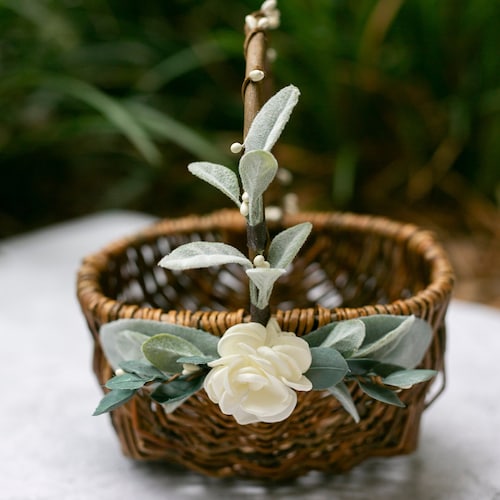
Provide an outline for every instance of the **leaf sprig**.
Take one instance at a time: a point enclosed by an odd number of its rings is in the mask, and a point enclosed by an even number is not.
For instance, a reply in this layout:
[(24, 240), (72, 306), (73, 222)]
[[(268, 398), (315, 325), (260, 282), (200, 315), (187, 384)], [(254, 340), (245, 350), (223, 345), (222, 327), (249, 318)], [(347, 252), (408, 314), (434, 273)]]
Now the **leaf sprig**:
[[(302, 337), (310, 346), (312, 363), (305, 375), (312, 383), (314, 390), (327, 390), (335, 397), (357, 423), (360, 417), (348, 387), (349, 383), (354, 382), (369, 396), (384, 403), (400, 406), (405, 406), (398, 395), (398, 391), (429, 380), (437, 373), (433, 370), (415, 369), (420, 363), (432, 338), (432, 332), (428, 323), (413, 316), (378, 315), (328, 324)], [(101, 327), (101, 341), (104, 352), (114, 369), (118, 369), (118, 374), (106, 383), (106, 388), (110, 389), (95, 411), (96, 415), (112, 410), (126, 402), (139, 390), (147, 390), (150, 397), (165, 408), (166, 412), (171, 412), (202, 387), (204, 379), (211, 368), (207, 364), (219, 358), (217, 351), (218, 338), (202, 330), (147, 320), (118, 320)]]
[[(263, 196), (278, 172), (278, 163), (271, 151), (282, 132), (299, 98), (300, 92), (295, 86), (291, 85), (281, 90), (266, 102), (253, 121), (244, 142), (245, 152), (239, 162), (239, 177), (228, 167), (208, 162), (195, 162), (187, 166), (190, 172), (218, 189), (235, 203), (247, 220), (249, 238), (248, 242), (249, 258), (245, 257), (238, 249), (222, 243), (212, 242), (194, 242), (178, 247), (160, 261), (158, 265), (173, 270), (199, 268), (234, 263), (242, 265), (249, 279), (251, 305), (254, 311), (267, 311), (258, 318), (265, 325), (269, 316), (268, 309), (274, 284), (286, 271), (287, 267), (295, 257), (307, 238), (312, 228), (311, 223), (303, 223), (284, 230), (271, 241), (268, 250)], [(259, 266), (254, 263), (255, 256), (262, 256), (269, 265)]]

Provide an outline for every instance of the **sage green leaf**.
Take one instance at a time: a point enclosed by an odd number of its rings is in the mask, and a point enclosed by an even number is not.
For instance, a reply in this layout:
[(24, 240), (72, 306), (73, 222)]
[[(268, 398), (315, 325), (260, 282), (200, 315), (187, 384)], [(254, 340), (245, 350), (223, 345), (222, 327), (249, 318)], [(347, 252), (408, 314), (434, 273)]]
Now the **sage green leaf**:
[(171, 413), (191, 396), (201, 389), (205, 377), (200, 377), (190, 381), (179, 379), (168, 383), (159, 385), (151, 395), (151, 398), (161, 404), (167, 413)]
[(239, 164), (239, 171), (244, 192), (247, 192), (250, 198), (249, 203), (251, 206), (252, 201), (261, 197), (275, 177), (278, 169), (278, 164), (276, 159), (270, 152), (259, 150), (248, 152), (241, 157)]
[(412, 370), (405, 370), (397, 371), (391, 374), (383, 379), (383, 383), (389, 385), (401, 388), (408, 388), (415, 384), (427, 381), (434, 377), (438, 372), (434, 370), (424, 369), (414, 369)]
[(164, 333), (156, 335), (148, 339), (142, 346), (142, 350), (146, 358), (157, 368), (167, 373), (178, 373), (182, 371), (182, 364), (178, 363), (177, 359), (184, 356), (203, 356), (203, 352), (190, 342), (171, 334)]
[(380, 363), (380, 362), (375, 365), (371, 371), (373, 372), (371, 373), (378, 375), (383, 378), (388, 376), (395, 372), (404, 370), (406, 369), (402, 366), (388, 363)]
[(269, 303), (270, 297), (275, 283), (282, 275), (286, 273), (285, 269), (262, 268), (246, 269), (246, 273), (251, 281), (258, 289), (258, 296), (255, 305), (261, 309), (265, 308)]
[(342, 405), (345, 410), (350, 414), (356, 423), (359, 423), (360, 419), (359, 414), (356, 407), (351, 395), (346, 385), (342, 381), (336, 385), (329, 387), (328, 390)]
[(359, 349), (365, 337), (365, 326), (362, 321), (356, 319), (352, 320), (344, 321), (339, 322), (321, 344), (322, 347), (333, 347), (345, 356), (349, 356)]
[(278, 92), (269, 99), (263, 106), (255, 117), (250, 127), (245, 140), (245, 145), (246, 151), (261, 150), (270, 151), (279, 138), (290, 117), (293, 110), (298, 101), (300, 94), (300, 90), (291, 84)]
[(302, 223), (286, 229), (274, 237), (270, 245), (268, 255), (268, 260), (273, 268), (286, 268), (294, 259), (309, 235), (312, 229), (312, 224), (308, 222)]
[(142, 361), (131, 360), (120, 363), (120, 368), (122, 368), (125, 372), (134, 374), (144, 379), (147, 379), (151, 381), (157, 379), (162, 380), (166, 379), (165, 375), (159, 370), (148, 362)]
[[(151, 365), (144, 357), (141, 348), (144, 341), (153, 336), (162, 333), (168, 333), (182, 338), (195, 345), (207, 356), (218, 357), (217, 347), (219, 338), (203, 330), (179, 325), (152, 320), (136, 319), (120, 319), (106, 324), (101, 327), (100, 333), (101, 337), (109, 337), (108, 342), (115, 343), (121, 336), (125, 332), (133, 332), (142, 336), (137, 338), (138, 342), (136, 348), (140, 357), (137, 361)], [(118, 368), (122, 363), (135, 358), (123, 358), (118, 361), (114, 369)]]
[(208, 242), (196, 241), (178, 247), (160, 260), (159, 266), (172, 270), (182, 270), (207, 267), (233, 263), (239, 264), (248, 268), (252, 267), (252, 263), (237, 249), (229, 245), (218, 242)]
[(132, 360), (145, 360), (141, 348), (143, 342), (149, 338), (147, 335), (126, 328), (122, 329), (117, 329), (115, 324), (111, 323), (102, 326), (100, 332), (101, 345), (106, 358), (115, 371), (123, 361)]
[(383, 314), (378, 315), (374, 315), (357, 318), (365, 324), (366, 328), (366, 336), (364, 344), (371, 344), (383, 337), (389, 332), (399, 327), (405, 322), (404, 328), (407, 328), (411, 322), (409, 324), (407, 320), (415, 316), (403, 316)]
[[(344, 325), (343, 328), (356, 330), (356, 331), (361, 329), (360, 322), (364, 325), (363, 328), (364, 335), (363, 342), (367, 343), (365, 339), (366, 335), (366, 326), (363, 318), (354, 319), (334, 322), (325, 325), (311, 332), (303, 337), (311, 347), (317, 347), (323, 345), (326, 339), (340, 324)], [(339, 330), (335, 335), (339, 335), (342, 330)], [(355, 336), (361, 336), (358, 332)]]
[(349, 358), (346, 360), (350, 371), (352, 375), (363, 375), (375, 372), (376, 367), (380, 364), (377, 360), (372, 359), (368, 358)]
[(138, 389), (144, 386), (148, 382), (153, 379), (143, 378), (131, 373), (126, 373), (122, 375), (115, 376), (106, 382), (105, 387), (112, 389)]
[(132, 389), (116, 389), (109, 392), (103, 397), (92, 415), (96, 416), (108, 412), (120, 406), (125, 403), (133, 397), (136, 391)]
[[(420, 363), (432, 339), (432, 331), (428, 323), (414, 316), (404, 317), (392, 316), (385, 316), (377, 322), (364, 322), (367, 327), (365, 342), (352, 357), (373, 358), (381, 362), (396, 364), (406, 368), (412, 368)], [(402, 318), (394, 328), (388, 330), (387, 326), (392, 326), (396, 323), (392, 318)], [(385, 334), (382, 324), (386, 325)], [(377, 318), (376, 315), (371, 318)]]
[(181, 364), (205, 365), (212, 361), (213, 361), (218, 358), (213, 357), (201, 356), (184, 356), (177, 359), (177, 362)]
[(311, 382), (314, 390), (320, 390), (327, 389), (340, 383), (348, 371), (348, 366), (345, 360), (339, 352), (332, 348), (315, 347), (311, 349), (312, 363), (305, 375)]
[(188, 170), (194, 175), (207, 182), (218, 189), (231, 199), (240, 208), (240, 190), (238, 180), (236, 175), (233, 171), (226, 167), (221, 165), (208, 162), (195, 162), (188, 165)]
[(396, 393), (389, 389), (369, 382), (364, 382), (358, 381), (360, 388), (369, 396), (375, 399), (384, 403), (394, 405), (400, 407), (404, 407), (406, 406), (399, 398)]

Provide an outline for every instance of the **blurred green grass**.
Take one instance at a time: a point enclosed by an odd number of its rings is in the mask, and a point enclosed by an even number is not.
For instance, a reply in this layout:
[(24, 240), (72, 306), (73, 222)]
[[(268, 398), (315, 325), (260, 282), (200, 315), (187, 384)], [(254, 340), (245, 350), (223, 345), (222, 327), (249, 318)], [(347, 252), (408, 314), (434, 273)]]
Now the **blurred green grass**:
[[(226, 153), (228, 145), (241, 137), (242, 18), (260, 5), (259, 1), (174, 0), (169, 2), (104, 0), (0, 0), (0, 236), (106, 208), (129, 208), (165, 215), (211, 210), (225, 203), (217, 194), (205, 189), (187, 174), (185, 165), (194, 158), (233, 163)], [(500, 186), (500, 89), (499, 77), (500, 3), (484, 0), (282, 0), (282, 28), (271, 36), (278, 55), (273, 71), (277, 88), (292, 82), (301, 88), (302, 99), (277, 151), (281, 163), (293, 172), (304, 208), (335, 208), (405, 215), (405, 211), (470, 212), (471, 207), (486, 207), (487, 214), (498, 207)]]

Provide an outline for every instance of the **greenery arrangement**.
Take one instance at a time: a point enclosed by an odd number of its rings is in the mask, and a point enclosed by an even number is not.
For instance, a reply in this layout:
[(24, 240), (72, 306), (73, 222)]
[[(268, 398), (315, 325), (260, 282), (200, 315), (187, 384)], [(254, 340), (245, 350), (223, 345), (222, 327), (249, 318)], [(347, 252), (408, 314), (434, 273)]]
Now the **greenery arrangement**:
[[(243, 265), (249, 281), (251, 322), (231, 326), (220, 339), (202, 330), (145, 320), (120, 320), (103, 325), (100, 334), (102, 348), (116, 375), (105, 384), (109, 390), (95, 410), (96, 415), (112, 410), (132, 398), (137, 391), (143, 391), (168, 412), (173, 411), (202, 387), (224, 414), (233, 415), (239, 424), (280, 422), (291, 415), (297, 403), (297, 391), (328, 390), (358, 422), (359, 416), (347, 385), (354, 381), (369, 396), (389, 404), (404, 406), (397, 393), (401, 390), (430, 379), (437, 373), (433, 370), (415, 369), (421, 361), (432, 339), (432, 332), (428, 323), (415, 317), (381, 315), (328, 324), (300, 338), (292, 332), (283, 332), (272, 315), (270, 304), (274, 284), (287, 270), (305, 242), (312, 228), (310, 223), (302, 223), (284, 230), (269, 241), (265, 218), (264, 194), (278, 172), (278, 163), (271, 151), (284, 128), (299, 98), (299, 90), (291, 84), (270, 98), (255, 117), (242, 144), (233, 145), (232, 151), (245, 150), (239, 161), (239, 177), (224, 165), (198, 161), (189, 165), (190, 172), (219, 189), (234, 202), (247, 222), (248, 257), (235, 248), (224, 243), (196, 241), (177, 247), (160, 261), (159, 265), (175, 271), (229, 264)], [(262, 6), (274, 11), (275, 3), (268, 1)]]

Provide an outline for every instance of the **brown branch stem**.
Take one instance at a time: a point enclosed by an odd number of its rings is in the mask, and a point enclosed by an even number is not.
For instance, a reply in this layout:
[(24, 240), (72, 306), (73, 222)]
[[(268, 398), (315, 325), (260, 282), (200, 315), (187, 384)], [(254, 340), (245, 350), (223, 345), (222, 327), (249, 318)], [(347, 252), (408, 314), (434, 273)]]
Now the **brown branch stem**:
[[(268, 39), (265, 31), (257, 28), (251, 28), (245, 23), (245, 33), (244, 52), (246, 64), (245, 77), (242, 87), (242, 97), (244, 105), (244, 113), (243, 136), (245, 138), (254, 119), (269, 95), (271, 81), (268, 74), (267, 55)], [(265, 218), (256, 226), (247, 225), (248, 245), (249, 256), (252, 261), (259, 254), (264, 254), (268, 244), (268, 233)], [(270, 317), (270, 307), (266, 306), (263, 310), (259, 308), (254, 304), (250, 304), (251, 321), (266, 325)], [(257, 70), (264, 72), (264, 78), (258, 81), (251, 78), (251, 73)], [(256, 12), (254, 16), (259, 17), (262, 13)]]

